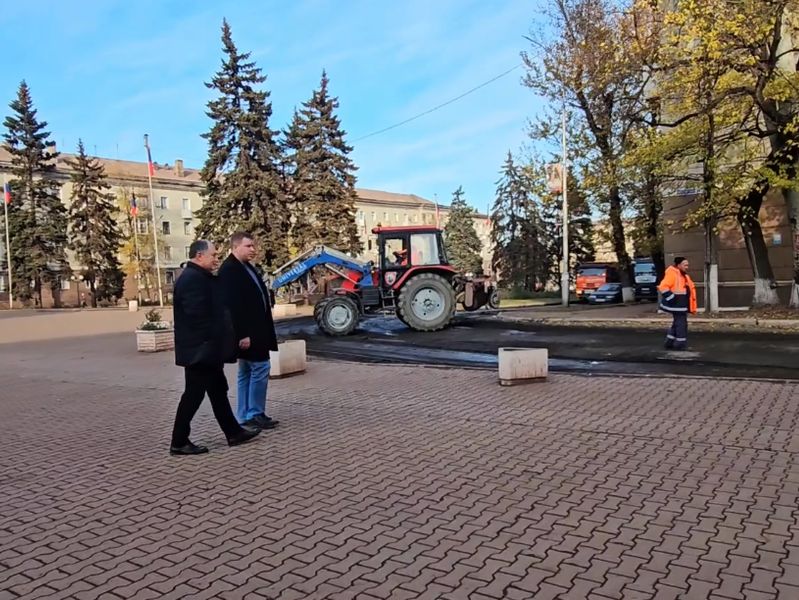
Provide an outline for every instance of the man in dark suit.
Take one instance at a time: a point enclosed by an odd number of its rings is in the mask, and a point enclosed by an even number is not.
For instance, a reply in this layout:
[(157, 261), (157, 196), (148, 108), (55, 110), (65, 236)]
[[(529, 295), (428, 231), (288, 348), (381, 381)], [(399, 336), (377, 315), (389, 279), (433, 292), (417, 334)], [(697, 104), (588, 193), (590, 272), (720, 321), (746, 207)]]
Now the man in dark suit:
[(225, 306), (222, 289), (214, 273), (219, 263), (216, 250), (213, 244), (202, 239), (191, 243), (186, 269), (176, 281), (174, 291), (174, 319), (176, 364), (185, 368), (185, 389), (178, 406), (173, 429), (170, 453), (174, 455), (194, 455), (208, 452), (208, 448), (193, 444), (189, 439), (191, 422), (207, 392), (216, 418), (231, 447), (250, 441), (260, 431), (242, 427), (235, 419), (227, 397), (228, 386), (224, 371), (224, 362), (235, 362), (235, 336)]
[(262, 278), (251, 263), (257, 253), (253, 237), (248, 232), (237, 232), (231, 238), (231, 253), (222, 264), (219, 274), (238, 340), (238, 398), (237, 417), (239, 422), (247, 426), (262, 429), (273, 429), (279, 422), (266, 415), (266, 404), (270, 365), (270, 351), (277, 351), (278, 345), (271, 309), (271, 296)]

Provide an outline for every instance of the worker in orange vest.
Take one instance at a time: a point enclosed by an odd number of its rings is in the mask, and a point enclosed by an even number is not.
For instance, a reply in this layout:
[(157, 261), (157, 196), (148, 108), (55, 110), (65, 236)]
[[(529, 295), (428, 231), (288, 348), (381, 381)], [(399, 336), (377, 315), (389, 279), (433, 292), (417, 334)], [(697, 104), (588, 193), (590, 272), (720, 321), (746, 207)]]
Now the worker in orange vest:
[(683, 257), (675, 257), (674, 265), (667, 268), (664, 278), (658, 287), (661, 297), (660, 308), (672, 314), (673, 320), (671, 327), (667, 333), (665, 345), (666, 349), (685, 350), (687, 346), (688, 314), (693, 314), (697, 312), (697, 302), (695, 285), (687, 273), (689, 266), (689, 261)]

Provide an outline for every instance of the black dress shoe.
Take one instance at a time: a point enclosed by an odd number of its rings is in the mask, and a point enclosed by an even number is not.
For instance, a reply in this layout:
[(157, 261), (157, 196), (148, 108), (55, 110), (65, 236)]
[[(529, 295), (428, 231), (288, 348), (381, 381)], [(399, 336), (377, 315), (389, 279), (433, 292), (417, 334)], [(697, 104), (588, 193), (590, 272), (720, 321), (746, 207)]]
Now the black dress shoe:
[(189, 440), (185, 445), (181, 446), (176, 446), (172, 445), (170, 448), (170, 455), (194, 455), (208, 453), (208, 448), (204, 446), (199, 446), (194, 444)]
[(246, 430), (252, 430), (259, 431), (263, 428), (258, 424), (257, 419), (253, 418), (241, 423), (241, 427)]
[(240, 445), (245, 443), (251, 440), (260, 434), (260, 430), (256, 430), (247, 428), (242, 428), (241, 432), (229, 438), (228, 439), (228, 445), (232, 447)]
[(263, 414), (260, 415), (258, 415), (252, 419), (261, 429), (274, 429), (280, 423), (276, 420)]

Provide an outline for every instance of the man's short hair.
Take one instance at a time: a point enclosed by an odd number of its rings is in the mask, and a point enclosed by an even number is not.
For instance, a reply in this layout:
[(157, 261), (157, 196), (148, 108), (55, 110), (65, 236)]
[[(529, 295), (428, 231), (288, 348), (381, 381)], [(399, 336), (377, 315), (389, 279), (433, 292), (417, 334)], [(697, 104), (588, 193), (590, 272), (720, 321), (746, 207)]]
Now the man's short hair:
[(230, 239), (231, 247), (235, 248), (241, 244), (245, 239), (254, 240), (253, 236), (247, 231), (237, 231), (232, 235)]
[(210, 247), (210, 243), (206, 240), (197, 240), (192, 242), (189, 248), (189, 258), (192, 259), (196, 258), (199, 254), (204, 253), (208, 251)]
[(674, 265), (677, 266), (687, 259), (686, 258), (682, 256), (676, 256), (674, 260)]

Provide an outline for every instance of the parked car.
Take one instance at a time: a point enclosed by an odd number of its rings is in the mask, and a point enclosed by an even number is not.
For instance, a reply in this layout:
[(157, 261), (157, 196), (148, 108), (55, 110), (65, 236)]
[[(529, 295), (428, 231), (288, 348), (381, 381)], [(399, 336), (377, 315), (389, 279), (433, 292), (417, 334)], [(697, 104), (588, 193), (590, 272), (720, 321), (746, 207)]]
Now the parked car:
[(623, 303), (622, 287), (621, 283), (605, 283), (596, 290), (591, 293), (588, 297), (589, 304), (604, 304)]
[(587, 300), (591, 293), (595, 291), (605, 284), (609, 283), (620, 282), (620, 274), (617, 265), (610, 263), (592, 262), (579, 265), (576, 272), (576, 288), (575, 292), (578, 300), (583, 301)]

